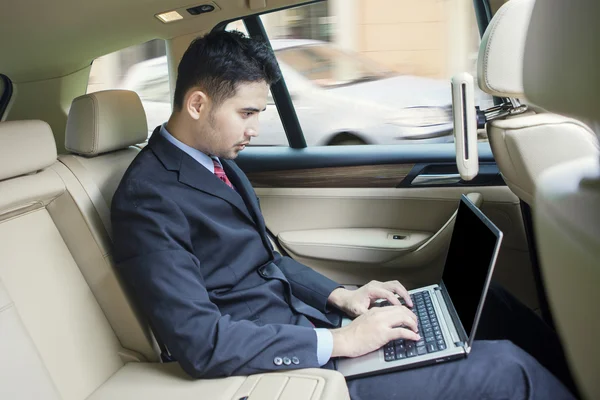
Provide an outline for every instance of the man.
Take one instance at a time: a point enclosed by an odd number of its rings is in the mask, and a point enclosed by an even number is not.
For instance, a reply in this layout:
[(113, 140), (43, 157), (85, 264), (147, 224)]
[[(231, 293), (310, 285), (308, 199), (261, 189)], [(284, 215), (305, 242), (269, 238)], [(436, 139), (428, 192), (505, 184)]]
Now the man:
[[(412, 305), (406, 290), (399, 282), (372, 282), (354, 291), (349, 291), (309, 268), (274, 251), (270, 245), (256, 195), (244, 173), (232, 161), (258, 133), (258, 114), (265, 109), (270, 84), (279, 79), (278, 65), (268, 46), (237, 33), (217, 32), (195, 40), (184, 54), (178, 69), (173, 112), (168, 122), (155, 130), (148, 144), (128, 169), (113, 199), (112, 216), (115, 246), (115, 261), (158, 336), (187, 373), (197, 379), (322, 366), (332, 369), (334, 357), (356, 357), (378, 349), (388, 342), (400, 338), (418, 340), (416, 317), (408, 308), (401, 306), (396, 294)], [(460, 398), (570, 398), (568, 391), (532, 357), (508, 341), (476, 343), (470, 358), (452, 363), (349, 381), (352, 399), (364, 399), (371, 395), (381, 399), (431, 397)], [(345, 328), (335, 328), (340, 316), (340, 311), (357, 318)], [(371, 301), (383, 297), (396, 306), (370, 309)]]

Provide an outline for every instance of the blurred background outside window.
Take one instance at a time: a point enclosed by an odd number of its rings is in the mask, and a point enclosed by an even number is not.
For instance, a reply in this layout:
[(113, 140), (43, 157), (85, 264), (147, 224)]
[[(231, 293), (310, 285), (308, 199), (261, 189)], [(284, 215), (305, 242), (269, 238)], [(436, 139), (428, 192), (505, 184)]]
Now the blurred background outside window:
[[(472, 0), (329, 0), (260, 16), (264, 25), (282, 70), (308, 145), (444, 143), (453, 141), (452, 128), (450, 78), (458, 72), (469, 72), (476, 78), (476, 60), (480, 41)], [(155, 40), (98, 58), (93, 65), (87, 92), (116, 88), (131, 89), (139, 94), (147, 114), (150, 132), (168, 118), (171, 110), (165, 44), (163, 40)], [(252, 141), (254, 145), (288, 145), (275, 105), (270, 97), (267, 109), (261, 116), (260, 136)], [(492, 106), (492, 98), (476, 89), (477, 102), (483, 109)], [(246, 32), (241, 20), (228, 25), (226, 29)]]

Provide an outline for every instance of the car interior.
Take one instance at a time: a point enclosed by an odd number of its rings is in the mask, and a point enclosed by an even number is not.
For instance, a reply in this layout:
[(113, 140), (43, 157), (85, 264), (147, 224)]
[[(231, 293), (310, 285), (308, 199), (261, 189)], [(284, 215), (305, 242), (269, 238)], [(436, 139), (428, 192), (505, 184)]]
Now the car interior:
[[(399, 280), (409, 289), (440, 281), (460, 196), (466, 194), (505, 235), (493, 278), (557, 329), (583, 398), (600, 398), (600, 361), (598, 295), (600, 247), (600, 146), (598, 141), (599, 27), (593, 17), (600, 14), (598, 2), (580, 0), (577, 6), (560, 0), (451, 0), (474, 13), (478, 35), (475, 83), (495, 104), (477, 112), (485, 121), (478, 133), (478, 175), (470, 180), (460, 178), (454, 143), (419, 143), (384, 145), (307, 146), (285, 80), (272, 85), (271, 91), (289, 146), (248, 146), (236, 160), (255, 188), (274, 248), (350, 288), (375, 280)], [(147, 113), (137, 92), (121, 89), (88, 91), (90, 72), (95, 59), (154, 39), (164, 41), (172, 97), (179, 61), (192, 39), (240, 20), (250, 36), (269, 40), (261, 15), (324, 2), (300, 0), (215, 0), (194, 4), (180, 0), (79, 2), (71, 0), (44, 2), (24, 0), (0, 3), (0, 109), (0, 350), (0, 399), (212, 399), (311, 400), (350, 399), (343, 375), (319, 368), (192, 381), (176, 363), (161, 359), (161, 347), (119, 276), (112, 259), (111, 200), (124, 173), (148, 139)], [(371, 1), (369, 7), (385, 9), (388, 0)], [(331, 9), (340, 9), (339, 1), (329, 0)], [(360, 10), (367, 0), (352, 0)], [(440, 12), (451, 12), (439, 3)]]

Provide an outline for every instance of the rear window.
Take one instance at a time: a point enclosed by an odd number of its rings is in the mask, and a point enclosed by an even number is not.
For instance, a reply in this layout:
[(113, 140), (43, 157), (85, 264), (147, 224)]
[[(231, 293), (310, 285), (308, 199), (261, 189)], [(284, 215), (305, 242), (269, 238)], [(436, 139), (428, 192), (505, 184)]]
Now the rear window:
[(148, 133), (151, 134), (154, 128), (167, 120), (171, 112), (171, 102), (165, 42), (157, 39), (138, 45), (133, 46), (104, 56), (97, 59), (93, 62), (88, 83), (87, 93), (111, 89), (123, 89), (135, 91), (139, 96), (145, 111), (148, 124)]

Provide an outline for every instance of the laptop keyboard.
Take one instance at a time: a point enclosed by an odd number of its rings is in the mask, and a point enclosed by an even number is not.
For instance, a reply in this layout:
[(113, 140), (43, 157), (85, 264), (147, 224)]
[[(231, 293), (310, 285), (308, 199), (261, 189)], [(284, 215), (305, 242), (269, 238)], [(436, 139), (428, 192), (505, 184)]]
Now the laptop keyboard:
[[(406, 340), (402, 339), (390, 342), (383, 347), (385, 361), (393, 361), (445, 350), (446, 346), (430, 295), (428, 291), (422, 291), (410, 295), (414, 306), (411, 310), (418, 318), (418, 327), (421, 340), (417, 342), (410, 340)], [(379, 307), (390, 305), (387, 301), (377, 303)]]

